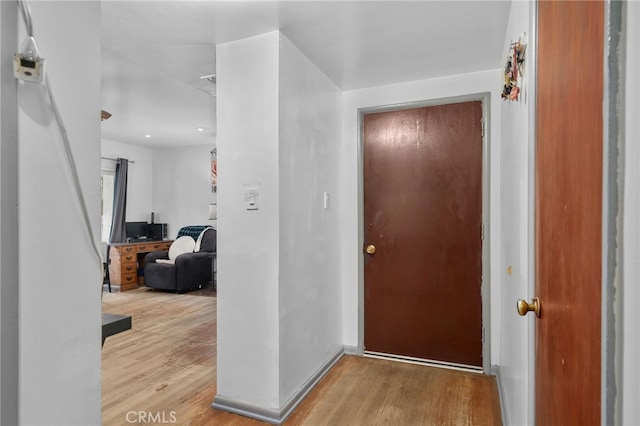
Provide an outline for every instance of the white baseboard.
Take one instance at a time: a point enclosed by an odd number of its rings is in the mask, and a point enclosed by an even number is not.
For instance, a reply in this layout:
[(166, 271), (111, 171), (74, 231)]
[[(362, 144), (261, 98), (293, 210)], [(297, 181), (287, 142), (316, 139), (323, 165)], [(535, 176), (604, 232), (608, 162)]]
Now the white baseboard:
[(316, 385), (331, 369), (335, 364), (344, 354), (344, 349), (340, 348), (329, 360), (319, 368), (316, 372), (279, 410), (266, 408), (241, 401), (225, 397), (221, 395), (216, 395), (212, 406), (213, 408), (252, 418), (272, 424), (279, 425), (283, 424), (286, 419), (302, 401), (306, 396)]
[(363, 355), (362, 353), (357, 346), (351, 346), (345, 345), (343, 346), (344, 352), (344, 354), (349, 355)]
[(496, 378), (499, 396), (500, 407), (501, 411), (502, 423), (503, 425), (507, 425), (508, 423), (507, 419), (505, 395), (500, 367), (497, 365), (492, 365), (491, 370), (491, 375), (495, 376)]
[(280, 420), (280, 410), (269, 409), (259, 406), (247, 403), (243, 401), (236, 400), (219, 395), (216, 394), (212, 407), (216, 409), (256, 419), (265, 422), (278, 425), (282, 424), (283, 420)]

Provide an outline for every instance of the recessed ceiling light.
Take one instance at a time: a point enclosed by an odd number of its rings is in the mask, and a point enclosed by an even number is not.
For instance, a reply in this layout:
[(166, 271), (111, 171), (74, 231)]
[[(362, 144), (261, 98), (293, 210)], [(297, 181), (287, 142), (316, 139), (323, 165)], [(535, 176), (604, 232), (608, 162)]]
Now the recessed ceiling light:
[(204, 127), (196, 127), (196, 130), (199, 132), (204, 132), (209, 129), (206, 128)]
[(146, 138), (150, 138), (153, 137), (149, 134), (145, 134), (144, 137)]

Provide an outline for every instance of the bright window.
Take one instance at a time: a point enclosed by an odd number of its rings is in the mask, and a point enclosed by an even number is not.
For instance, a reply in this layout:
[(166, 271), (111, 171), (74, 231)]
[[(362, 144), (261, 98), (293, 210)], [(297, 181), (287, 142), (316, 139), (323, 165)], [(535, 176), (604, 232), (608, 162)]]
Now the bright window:
[(115, 173), (111, 170), (102, 170), (101, 175), (101, 241), (106, 243), (109, 239), (109, 235), (112, 221), (113, 199), (114, 193), (114, 181)]

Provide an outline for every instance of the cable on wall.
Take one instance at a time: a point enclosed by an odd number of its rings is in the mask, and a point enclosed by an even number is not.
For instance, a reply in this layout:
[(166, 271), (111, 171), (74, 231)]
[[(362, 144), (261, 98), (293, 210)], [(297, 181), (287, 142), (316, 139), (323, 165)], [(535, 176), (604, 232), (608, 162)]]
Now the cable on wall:
[[(86, 203), (79, 179), (76, 165), (65, 126), (63, 120), (56, 103), (55, 99), (47, 73), (44, 74), (44, 83), (50, 103), (62, 140), (66, 156), (72, 175), (75, 192), (79, 202), (85, 227), (94, 252), (100, 262), (102, 273), (104, 275), (104, 261), (99, 247), (94, 235)], [(28, 36), (35, 42), (32, 19), (31, 10), (25, 0), (18, 0), (20, 10)], [(102, 291), (102, 276), (100, 282), (101, 293)]]

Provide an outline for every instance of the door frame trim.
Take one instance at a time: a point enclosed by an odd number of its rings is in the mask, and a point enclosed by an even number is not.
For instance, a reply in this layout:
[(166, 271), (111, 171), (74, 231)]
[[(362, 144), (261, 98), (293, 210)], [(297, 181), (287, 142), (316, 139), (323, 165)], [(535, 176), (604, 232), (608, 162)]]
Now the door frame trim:
[[(358, 117), (357, 169), (358, 183), (358, 243), (360, 248), (364, 246), (364, 189), (363, 166), (364, 143), (363, 118), (366, 113), (385, 112), (474, 101), (481, 101), (484, 125), (484, 132), (482, 144), (482, 223), (484, 227), (484, 238), (482, 244), (482, 260), (481, 291), (483, 340), (482, 347), (482, 369), (484, 373), (489, 374), (491, 370), (491, 315), (490, 244), (491, 227), (490, 222), (490, 140), (491, 130), (490, 91), (459, 96), (432, 99), (362, 108), (357, 109)], [(361, 252), (358, 258), (358, 344), (357, 351), (358, 355), (364, 355), (364, 254)]]
[[(538, 2), (531, 2), (530, 7), (530, 33), (528, 39), (527, 53), (530, 63), (529, 67), (531, 77), (528, 82), (529, 86), (528, 135), (527, 147), (528, 151), (528, 177), (529, 181), (528, 190), (528, 198), (529, 208), (527, 214), (528, 263), (527, 290), (527, 298), (536, 296), (536, 199), (537, 135), (536, 131), (537, 117), (537, 82), (538, 60)], [(527, 326), (528, 339), (527, 344), (527, 397), (525, 418), (528, 424), (535, 425), (536, 358), (536, 323), (535, 319), (529, 319)]]
[(603, 51), (603, 155), (602, 218), (602, 268), (601, 359), (601, 424), (622, 424), (622, 398), (621, 393), (623, 354), (623, 312), (624, 280), (622, 267), (623, 251), (622, 239), (624, 218), (620, 211), (624, 200), (624, 74), (625, 62), (618, 52), (625, 51), (625, 27), (626, 3), (607, 0), (604, 5), (604, 19), (605, 19)]

